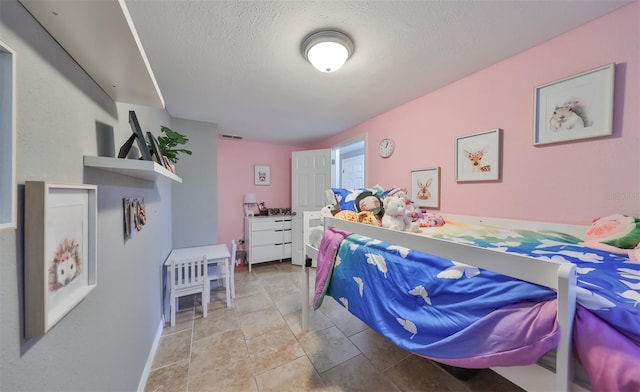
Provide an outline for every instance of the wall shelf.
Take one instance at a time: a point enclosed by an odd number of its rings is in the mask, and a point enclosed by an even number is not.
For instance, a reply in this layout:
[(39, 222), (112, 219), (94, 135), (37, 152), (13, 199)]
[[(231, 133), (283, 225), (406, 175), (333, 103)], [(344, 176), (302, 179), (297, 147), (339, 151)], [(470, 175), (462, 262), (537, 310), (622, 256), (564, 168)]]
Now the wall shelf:
[(113, 172), (124, 175), (142, 179), (154, 182), (161, 179), (168, 179), (182, 184), (182, 179), (157, 163), (153, 161), (114, 158), (108, 157), (88, 156), (84, 156), (84, 167), (92, 167)]
[(86, 1), (51, 0), (19, 0), (22, 4), (52, 36), (114, 101), (156, 107), (164, 107), (164, 101), (124, 0)]

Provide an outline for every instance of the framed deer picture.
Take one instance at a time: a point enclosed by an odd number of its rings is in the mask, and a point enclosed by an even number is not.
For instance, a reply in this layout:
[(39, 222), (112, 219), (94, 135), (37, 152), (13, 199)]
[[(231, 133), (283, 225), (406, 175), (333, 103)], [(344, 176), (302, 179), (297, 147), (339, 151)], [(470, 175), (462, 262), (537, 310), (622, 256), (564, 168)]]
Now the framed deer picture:
[(496, 181), (500, 179), (501, 144), (501, 129), (492, 130), (461, 137), (456, 138), (456, 145), (455, 149), (456, 153), (455, 178), (457, 182), (492, 181)]
[(420, 169), (411, 171), (411, 200), (421, 207), (438, 208), (440, 207), (440, 167), (433, 167), (435, 168)]

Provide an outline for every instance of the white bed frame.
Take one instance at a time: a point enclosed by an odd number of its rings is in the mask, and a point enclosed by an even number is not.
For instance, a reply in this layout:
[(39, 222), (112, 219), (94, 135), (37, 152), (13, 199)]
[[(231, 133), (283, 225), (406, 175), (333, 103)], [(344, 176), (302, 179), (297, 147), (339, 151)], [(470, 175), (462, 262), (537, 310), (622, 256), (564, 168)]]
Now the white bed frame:
[[(528, 391), (552, 391), (587, 391), (573, 382), (574, 359), (572, 359), (571, 337), (575, 308), (576, 268), (574, 264), (540, 260), (525, 256), (505, 253), (463, 244), (431, 238), (418, 234), (394, 231), (384, 228), (327, 217), (324, 221), (324, 228), (333, 227), (445, 258), (551, 288), (557, 292), (558, 313), (557, 318), (560, 329), (560, 338), (557, 350), (555, 373), (536, 364), (525, 366), (492, 368), (499, 374)], [(533, 230), (555, 230), (582, 238), (587, 228), (584, 226), (470, 216), (442, 214), (445, 220), (469, 223), (479, 223), (508, 228), (525, 228)], [(310, 304), (309, 291), (309, 269), (317, 258), (318, 250), (308, 243), (309, 229), (312, 224), (320, 221), (320, 212), (303, 212), (303, 233), (306, 261), (303, 271), (302, 328), (308, 330)]]

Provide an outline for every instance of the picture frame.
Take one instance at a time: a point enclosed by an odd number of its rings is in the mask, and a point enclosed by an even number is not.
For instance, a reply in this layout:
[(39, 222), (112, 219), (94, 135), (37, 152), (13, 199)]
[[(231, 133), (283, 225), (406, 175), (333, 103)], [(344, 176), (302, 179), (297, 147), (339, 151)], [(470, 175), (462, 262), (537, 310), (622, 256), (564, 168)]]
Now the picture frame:
[(495, 129), (457, 138), (455, 144), (455, 181), (460, 182), (489, 181), (499, 181), (501, 172), (501, 129)]
[(613, 135), (613, 113), (614, 97), (615, 63), (611, 63), (582, 73), (536, 87), (534, 93), (534, 113), (533, 142), (535, 146), (607, 136)]
[(123, 198), (123, 211), (124, 233), (125, 239), (131, 239), (136, 236), (137, 232), (141, 231), (146, 223), (146, 209), (144, 197), (129, 198)]
[(152, 160), (154, 155), (156, 157), (155, 162), (159, 164), (165, 168), (167, 168), (164, 157), (161, 152), (159, 144), (157, 140), (154, 135), (150, 132), (147, 132), (147, 137), (149, 144), (151, 148), (152, 158)]
[(141, 156), (145, 160), (152, 161), (151, 153), (146, 142), (144, 135), (138, 121), (135, 111), (129, 111), (129, 122), (133, 132), (136, 135), (138, 147), (139, 147)]
[(17, 53), (0, 39), (0, 166), (0, 229), (15, 229), (17, 225), (17, 197), (16, 174), (16, 142), (17, 138), (16, 129), (16, 115), (17, 97), (16, 93), (17, 79)]
[(136, 134), (132, 134), (126, 142), (120, 147), (117, 158), (126, 159), (133, 145), (137, 138)]
[(25, 338), (29, 338), (44, 335), (59, 322), (97, 286), (97, 185), (61, 185), (38, 181), (26, 181), (25, 186), (25, 321)]
[(254, 185), (270, 185), (271, 180), (270, 173), (270, 166), (264, 165), (254, 165)]
[(431, 168), (412, 170), (410, 177), (410, 193), (411, 191), (410, 199), (420, 207), (433, 208), (440, 208), (440, 166)]

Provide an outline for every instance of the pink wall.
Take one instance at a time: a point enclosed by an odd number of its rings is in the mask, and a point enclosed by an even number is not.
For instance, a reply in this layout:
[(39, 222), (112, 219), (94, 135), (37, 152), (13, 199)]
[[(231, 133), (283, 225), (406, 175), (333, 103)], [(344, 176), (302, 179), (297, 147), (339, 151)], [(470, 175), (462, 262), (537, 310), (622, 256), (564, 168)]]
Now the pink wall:
[[(291, 201), (291, 153), (302, 149), (297, 147), (242, 141), (222, 139), (218, 139), (218, 242), (223, 243), (230, 243), (232, 239), (237, 239), (243, 237), (243, 221), (244, 217), (243, 198), (245, 193), (255, 193), (258, 201), (264, 201), (268, 207), (290, 207)], [(254, 165), (270, 165), (271, 185), (267, 186), (260, 186), (254, 185)]]
[[(313, 146), (317, 148), (332, 146), (359, 135), (367, 134), (367, 184), (397, 185), (408, 186), (410, 170), (441, 166), (441, 212), (583, 224), (588, 224), (595, 217), (617, 212), (640, 216), (640, 129), (639, 112), (640, 60), (639, 3), (635, 2), (615, 12), (513, 57), (376, 117), (362, 124)], [(616, 63), (614, 135), (610, 137), (536, 147), (532, 146), (533, 102), (534, 87), (609, 63)], [(496, 183), (456, 183), (454, 179), (454, 138), (496, 128), (503, 129), (503, 161), (502, 180)], [(388, 159), (381, 159), (376, 152), (379, 141), (388, 136), (394, 137), (397, 145), (394, 155)]]

